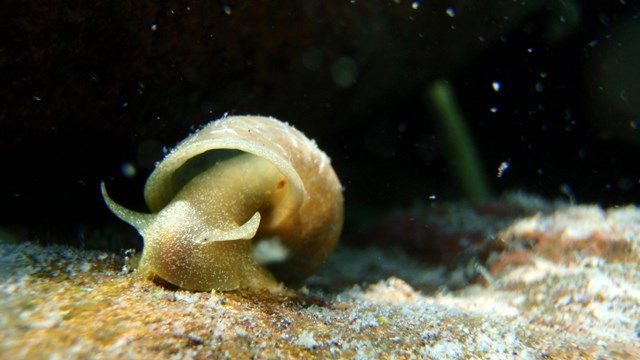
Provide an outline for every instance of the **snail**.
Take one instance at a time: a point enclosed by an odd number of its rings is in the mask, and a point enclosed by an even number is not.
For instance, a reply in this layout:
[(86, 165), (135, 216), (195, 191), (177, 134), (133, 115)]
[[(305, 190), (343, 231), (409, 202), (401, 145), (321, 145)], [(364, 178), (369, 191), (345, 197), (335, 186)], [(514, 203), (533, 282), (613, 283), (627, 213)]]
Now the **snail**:
[(147, 180), (144, 190), (145, 201), (152, 213), (135, 212), (120, 205), (110, 198), (102, 181), (101, 188), (105, 203), (115, 215), (135, 228), (143, 238), (144, 246), (137, 270), (145, 276), (189, 290), (200, 291), (215, 290), (226, 291), (243, 287), (275, 289), (281, 281), (287, 285), (297, 285), (320, 268), (333, 249), (341, 232), (343, 220), (343, 201), (342, 188), (326, 154), (318, 148), (315, 142), (293, 127), (274, 118), (257, 116), (232, 116), (213, 121), (181, 142), (158, 164)]

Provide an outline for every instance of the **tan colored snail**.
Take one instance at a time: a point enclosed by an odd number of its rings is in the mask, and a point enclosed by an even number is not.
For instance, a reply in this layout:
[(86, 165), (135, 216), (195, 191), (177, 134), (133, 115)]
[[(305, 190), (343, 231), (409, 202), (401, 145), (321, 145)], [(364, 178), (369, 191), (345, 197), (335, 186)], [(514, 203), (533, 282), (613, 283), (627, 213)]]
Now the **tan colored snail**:
[(299, 131), (276, 119), (257, 116), (231, 116), (212, 122), (180, 143), (159, 163), (146, 182), (144, 195), (151, 214), (134, 212), (114, 202), (108, 195), (102, 182), (102, 194), (107, 205), (114, 214), (137, 229), (144, 239), (144, 246), (138, 269), (149, 278), (158, 279), (188, 290), (232, 290), (240, 287), (274, 288), (280, 280), (288, 284), (298, 284), (319, 269), (333, 249), (341, 231), (343, 219), (343, 199), (341, 185), (325, 153)]

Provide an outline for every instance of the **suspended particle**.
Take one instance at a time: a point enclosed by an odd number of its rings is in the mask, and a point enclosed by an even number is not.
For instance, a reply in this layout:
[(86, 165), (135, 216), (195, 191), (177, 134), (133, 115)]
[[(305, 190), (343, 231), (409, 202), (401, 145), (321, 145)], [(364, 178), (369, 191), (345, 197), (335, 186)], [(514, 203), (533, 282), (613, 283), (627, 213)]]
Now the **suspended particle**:
[(132, 178), (136, 175), (137, 171), (135, 166), (130, 162), (125, 162), (121, 165), (120, 169), (122, 175), (128, 178)]
[(449, 7), (446, 11), (446, 14), (450, 17), (452, 18), (456, 16), (455, 9), (454, 11), (453, 7)]
[(506, 170), (510, 167), (510, 163), (508, 162), (503, 162), (498, 166), (497, 178), (502, 178), (503, 175)]

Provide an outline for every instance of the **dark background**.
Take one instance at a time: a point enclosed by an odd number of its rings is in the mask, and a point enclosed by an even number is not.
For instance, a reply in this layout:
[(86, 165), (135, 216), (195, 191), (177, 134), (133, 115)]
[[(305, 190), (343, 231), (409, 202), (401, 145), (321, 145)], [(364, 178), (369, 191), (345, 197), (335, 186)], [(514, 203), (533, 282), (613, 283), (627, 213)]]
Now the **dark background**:
[[(158, 3), (118, 1), (4, 1), (1, 19), (0, 78), (0, 188), (1, 230), (45, 242), (61, 242), (90, 247), (124, 247), (140, 244), (134, 232), (109, 213), (100, 196), (99, 181), (105, 180), (112, 196), (125, 206), (144, 211), (142, 188), (154, 162), (162, 159), (162, 146), (171, 147), (202, 125), (225, 114), (267, 114), (296, 125), (329, 154), (346, 190), (346, 240), (352, 230), (386, 212), (418, 204), (465, 199), (452, 175), (449, 155), (423, 93), (434, 80), (445, 77), (453, 86), (495, 195), (517, 188), (552, 199), (561, 198), (608, 206), (638, 203), (640, 196), (640, 162), (636, 159), (640, 142), (640, 31), (637, 1), (529, 1), (522, 5), (509, 1), (203, 1)], [(87, 241), (98, 231), (128, 231), (105, 245)], [(132, 165), (137, 174), (127, 177), (121, 170), (124, 163)], [(502, 161), (511, 165), (500, 179), (495, 175)], [(351, 82), (337, 75), (342, 71), (354, 76)], [(499, 92), (491, 88), (494, 80), (501, 84)]]

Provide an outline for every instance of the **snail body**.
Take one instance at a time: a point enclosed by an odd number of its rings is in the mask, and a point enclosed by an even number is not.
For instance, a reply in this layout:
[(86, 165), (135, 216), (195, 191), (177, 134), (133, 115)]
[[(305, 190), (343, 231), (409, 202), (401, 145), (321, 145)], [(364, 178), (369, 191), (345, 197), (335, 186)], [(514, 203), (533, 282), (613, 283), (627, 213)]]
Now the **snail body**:
[(343, 218), (343, 200), (341, 186), (327, 156), (310, 140), (294, 128), (273, 118), (254, 116), (232, 116), (212, 122), (180, 143), (159, 163), (146, 182), (144, 193), (146, 202), (152, 213), (140, 213), (124, 208), (109, 197), (102, 183), (102, 192), (105, 202), (114, 214), (137, 229), (144, 239), (144, 246), (138, 269), (149, 278), (158, 279), (189, 290), (232, 290), (240, 287), (273, 288), (281, 281), (287, 284), (298, 284), (317, 270), (324, 262), (333, 249), (341, 231)]

